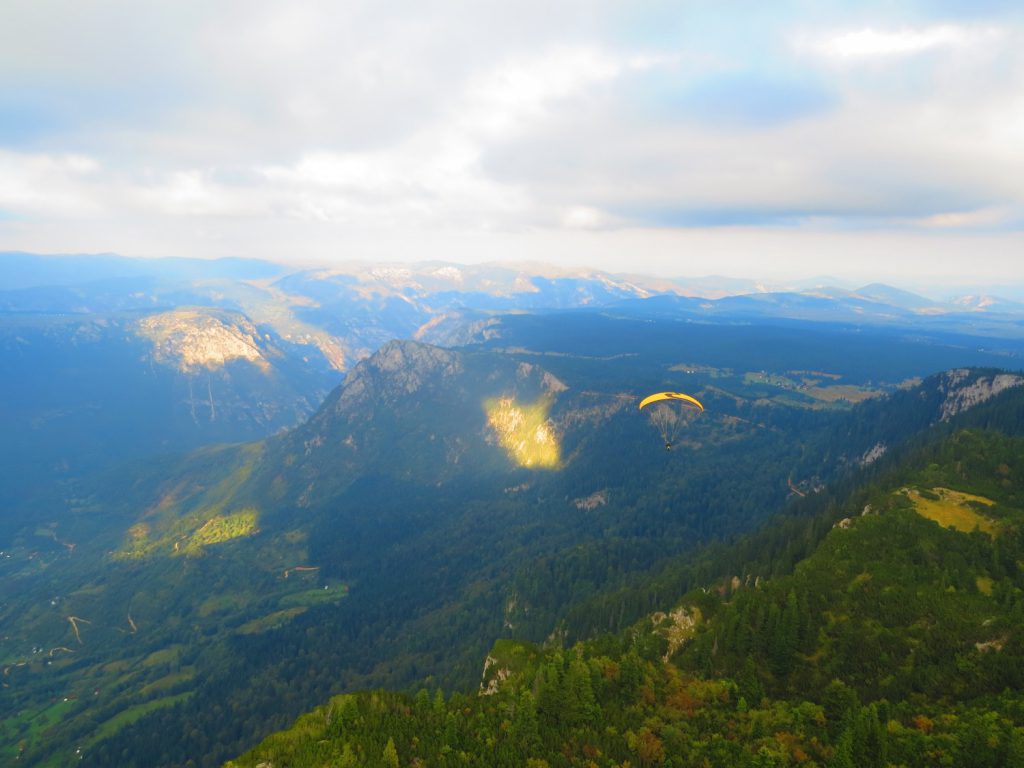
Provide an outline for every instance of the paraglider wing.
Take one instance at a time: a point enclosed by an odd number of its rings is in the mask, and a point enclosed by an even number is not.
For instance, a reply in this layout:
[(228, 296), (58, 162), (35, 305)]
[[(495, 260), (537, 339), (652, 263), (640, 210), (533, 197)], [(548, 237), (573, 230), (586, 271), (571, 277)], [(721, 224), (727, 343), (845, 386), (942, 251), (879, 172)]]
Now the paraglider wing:
[(643, 399), (639, 405), (640, 411), (646, 406), (660, 401), (669, 400), (682, 401), (698, 408), (703, 411), (704, 407), (697, 399), (684, 393), (674, 392), (661, 392), (650, 395)]
[(652, 424), (658, 428), (664, 442), (666, 450), (671, 450), (677, 433), (681, 426), (687, 419), (682, 411), (703, 412), (705, 408), (697, 399), (685, 393), (673, 392), (659, 392), (651, 395), (643, 399), (639, 406), (640, 411), (650, 406), (646, 412)]

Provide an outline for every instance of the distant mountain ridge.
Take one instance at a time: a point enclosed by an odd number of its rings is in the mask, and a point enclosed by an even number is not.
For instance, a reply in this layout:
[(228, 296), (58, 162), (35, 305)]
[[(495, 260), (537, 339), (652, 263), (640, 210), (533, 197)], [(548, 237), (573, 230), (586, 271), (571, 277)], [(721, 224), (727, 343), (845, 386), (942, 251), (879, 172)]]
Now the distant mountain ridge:
[(439, 261), (388, 263), (347, 262), (328, 268), (299, 268), (264, 260), (232, 258), (210, 260), (182, 258), (136, 259), (111, 254), (39, 255), (20, 252), (0, 252), (0, 264), (5, 265), (0, 280), (0, 293), (60, 286), (100, 286), (133, 279), (155, 280), (182, 285), (199, 281), (245, 281), (251, 283), (276, 284), (301, 296), (318, 283), (333, 283), (357, 289), (354, 295), (364, 298), (394, 294), (414, 298), (437, 297), (455, 307), (454, 296), (465, 295), (461, 305), (494, 310), (511, 308), (493, 300), (518, 298), (517, 308), (563, 308), (573, 306), (594, 306), (628, 297), (641, 298), (664, 294), (716, 300), (733, 296), (780, 293), (834, 299), (858, 299), (911, 311), (940, 312), (975, 311), (1021, 313), (1024, 304), (987, 295), (968, 295), (938, 301), (899, 288), (875, 282), (855, 289), (836, 287), (825, 278), (771, 282), (715, 276), (670, 278), (614, 273), (588, 268), (556, 267), (538, 262), (463, 264)]
[[(242, 752), (257, 737), (339, 690), (380, 685), (402, 687), (430, 676), (447, 687), (473, 685), (493, 639), (577, 638), (630, 625), (669, 594), (680, 555), (707, 541), (745, 534), (786, 505), (818, 504), (835, 486), (896, 462), (912, 436), (991, 417), (1008, 430), (1020, 392), (1021, 337), (1007, 317), (967, 328), (857, 295), (754, 294), (713, 300), (656, 292), (632, 279), (523, 273), (508, 267), (491, 294), (481, 288), (486, 271), (458, 273), (471, 292), (448, 290), (457, 273), (435, 263), (428, 277), (386, 271), (370, 276), (299, 273), (252, 279), (165, 279), (32, 291), (32, 312), (10, 291), (0, 298), (22, 307), (0, 315), (3, 416), (19, 439), (7, 443), (6, 477), (46, 490), (42, 499), (1, 504), (8, 539), (0, 556), (0, 643), (11, 713), (0, 724), (0, 756), (42, 760), (83, 750), (85, 764), (178, 765), (199, 755), (208, 763)], [(636, 403), (643, 394), (667, 389), (695, 393), (707, 407), (669, 451)], [(184, 457), (152, 456), (138, 441), (178, 436), (173, 426), (206, 444)], [(135, 456), (99, 477), (73, 476), (73, 460)], [(43, 444), (61, 450), (36, 463), (32, 451)], [(799, 549), (799, 537), (775, 553), (779, 563)], [(253, 443), (210, 446), (209, 440), (254, 439)], [(51, 711), (54, 690), (74, 696)]]
[[(586, 604), (703, 539), (746, 530), (798, 492), (813, 496), (828, 477), (859, 471), (858, 458), (881, 441), (940, 422), (943, 404), (971, 389), (988, 398), (954, 419), (1021, 392), (1017, 384), (996, 393), (997, 372), (976, 371), (936, 377), (850, 412), (768, 403), (755, 380), (741, 396), (728, 394), (746, 378), (708, 371), (697, 389), (710, 414), (692, 425), (678, 450), (667, 454), (649, 424), (635, 412), (636, 394), (605, 383), (595, 390), (594, 365), (610, 367), (634, 382), (646, 376), (633, 358), (537, 357), (475, 348), (453, 350), (396, 340), (358, 364), (306, 424), (259, 444), (202, 451), (184, 461), (133, 469), (134, 483), (118, 505), (99, 505), (120, 527), (91, 542), (84, 535), (97, 521), (82, 513), (41, 527), (51, 539), (44, 580), (18, 569), (8, 577), (7, 610), (19, 610), (18, 648), (37, 634), (75, 652), (56, 670), (30, 658), (16, 672), (14, 696), (29, 697), (36, 681), (101, 689), (97, 711), (83, 705), (31, 753), (82, 741), (93, 716), (105, 722), (165, 685), (167, 706), (122, 729), (110, 743), (88, 741), (84, 764), (102, 765), (109, 754), (134, 754), (141, 765), (169, 765), (214, 737), (218, 756), (237, 739), (207, 722), (208, 714), (245, 700), (272, 720), (361, 681), (401, 685), (432, 669), (454, 681), (476, 676), (484, 649), (497, 635), (539, 640), (557, 631), (568, 607)], [(553, 464), (531, 464), (521, 445), (539, 437), (538, 450), (553, 436), (558, 445)], [(605, 626), (634, 621), (639, 604), (596, 614)], [(64, 615), (87, 619), (78, 642)], [(165, 745), (169, 758), (147, 755), (143, 743)], [(125, 669), (117, 686), (104, 670)], [(295, 674), (311, 674), (311, 689), (299, 684)], [(72, 563), (60, 542), (76, 542)], [(82, 503), (96, 509), (98, 489)], [(128, 666), (107, 666), (120, 657)]]
[(281, 274), (286, 268), (279, 264), (258, 259), (226, 258), (212, 260), (176, 257), (146, 259), (121, 256), (116, 254), (69, 254), (39, 255), (31, 252), (0, 252), (0, 292), (46, 286), (69, 286), (140, 277), (186, 280), (219, 278), (244, 279), (263, 279)]
[[(43, 435), (56, 450), (41, 453), (13, 448), (12, 478), (36, 477), (32, 484), (45, 486), (72, 476), (82, 462), (68, 451), (82, 442), (61, 440), (60, 428), (67, 420), (47, 388), (29, 384), (41, 369), (59, 381), (64, 369), (49, 356), (72, 355), (81, 388), (97, 392), (89, 407), (77, 410), (75, 429), (91, 439), (111, 432), (104, 401), (119, 402), (122, 408), (157, 406), (164, 416), (137, 415), (134, 423), (151, 425), (132, 439), (149, 450), (172, 450), (211, 441), (255, 438), (296, 422), (313, 410), (327, 391), (351, 366), (391, 340), (409, 338), (449, 346), (492, 342), (504, 334), (511, 320), (529, 313), (542, 319), (561, 312), (607, 314), (645, 321), (650, 318), (725, 326), (764, 323), (844, 323), (855, 329), (872, 327), (962, 333), (951, 343), (989, 348), (1009, 361), (1022, 355), (1020, 325), (1013, 315), (918, 310), (924, 300), (877, 284), (856, 291), (817, 289), (802, 293), (767, 293), (754, 284), (708, 278), (695, 282), (752, 292), (717, 299), (691, 297), (686, 282), (612, 275), (595, 270), (561, 270), (539, 265), (457, 265), (438, 262), (409, 265), (353, 265), (333, 270), (291, 272), (280, 265), (242, 259), (207, 262), (196, 259), (134, 260), (110, 255), (41, 257), (28, 254), (0, 254), (1, 285), (21, 285), (17, 290), (0, 290), (0, 359), (6, 387), (25, 395), (19, 406), (35, 425), (24, 434), (41, 446)], [(169, 360), (172, 356), (188, 369), (179, 383), (183, 391), (143, 396), (153, 381), (153, 360)], [(209, 366), (182, 363), (186, 356), (220, 354), (225, 345), (232, 346), (230, 367), (253, 372), (214, 384)], [(16, 468), (21, 455), (37, 468), (69, 467), (47, 478)], [(32, 341), (32, 366), (26, 367), (19, 338)], [(137, 346), (160, 337), (159, 348)], [(230, 332), (229, 326), (246, 327), (244, 334)], [(170, 434), (155, 425), (175, 424)], [(92, 450), (93, 457), (120, 453)], [(970, 364), (992, 363), (978, 355)]]

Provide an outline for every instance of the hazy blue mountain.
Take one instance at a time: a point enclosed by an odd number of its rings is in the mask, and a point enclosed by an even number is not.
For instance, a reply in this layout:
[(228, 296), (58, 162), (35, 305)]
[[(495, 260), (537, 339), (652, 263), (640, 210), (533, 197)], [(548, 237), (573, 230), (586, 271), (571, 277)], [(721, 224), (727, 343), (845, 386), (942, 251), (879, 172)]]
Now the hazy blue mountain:
[[(764, 292), (713, 299), (687, 296), (683, 285), (587, 271), (559, 272), (536, 266), (426, 264), (264, 274), (261, 265), (188, 263), (158, 274), (110, 274), (100, 280), (14, 287), (0, 293), (0, 414), (5, 430), (2, 461), (0, 604), (7, 707), (0, 728), (0, 756), (58, 761), (82, 747), (86, 764), (175, 765), (200, 754), (205, 765), (245, 750), (253, 740), (335, 692), (367, 685), (405, 686), (429, 677), (456, 688), (474, 684), (482, 655), (497, 636), (534, 641), (623, 626), (657, 603), (658, 575), (699, 544), (749, 532), (789, 504), (813, 499), (898, 454), (907, 441), (1017, 394), (1024, 343), (1012, 315), (969, 312), (921, 313), (887, 292)], [(667, 389), (692, 392), (708, 407), (667, 452), (656, 425), (634, 408), (642, 394)], [(149, 752), (154, 731), (172, 739), (157, 756)], [(636, 597), (608, 603), (622, 589)], [(202, 446), (184, 457), (166, 453)]]
[(190, 449), (204, 444), (254, 440), (295, 424), (313, 412), (326, 392), (340, 380), (340, 374), (324, 362), (309, 359), (306, 348), (289, 343), (237, 313), (206, 308), (181, 308), (168, 312), (77, 315), (0, 315), (0, 419), (6, 436), (0, 447), (0, 518), (4, 522), (1, 540), (5, 545), (21, 525), (30, 525), (38, 510), (71, 491), (58, 487), (129, 458)]
[[(695, 346), (687, 323), (617, 320), (592, 313), (523, 318), (539, 340), (546, 320), (548, 343), (542, 347), (443, 349), (413, 342), (391, 342), (357, 365), (306, 424), (261, 443), (203, 450), (183, 460), (139, 461), (84, 486), (6, 548), (0, 567), (10, 710), (0, 733), (11, 748), (24, 738), (33, 759), (83, 746), (86, 764), (171, 765), (200, 754), (209, 763), (240, 752), (257, 737), (339, 690), (373, 684), (406, 685), (429, 676), (457, 687), (474, 684), (482, 655), (497, 636), (541, 641), (560, 627), (567, 612), (656, 570), (702, 542), (751, 530), (790, 500), (816, 496), (827, 483), (870, 466), (911, 435), (973, 411), (961, 408), (1018, 394), (1019, 377), (994, 371), (963, 371), (914, 384), (880, 383), (891, 359), (903, 357), (900, 335), (878, 335), (870, 341), (876, 355), (855, 355), (840, 372), (823, 369), (851, 331), (819, 327), (795, 347), (796, 330), (752, 337), (747, 326), (727, 327)], [(665, 451), (657, 429), (635, 408), (639, 395), (671, 383), (701, 396), (708, 412), (688, 425), (675, 450)], [(648, 605), (641, 601), (599, 616), (605, 625), (631, 621)], [(50, 728), (49, 697), (55, 689), (75, 694)], [(751, 367), (772, 346), (786, 368)], [(176, 745), (154, 756), (153, 733), (167, 734)]]
[[(872, 381), (892, 383), (962, 365), (1016, 368), (1024, 367), (1024, 337), (994, 338), (947, 332), (939, 328), (914, 332), (874, 324), (818, 323), (787, 319), (732, 321), (708, 318), (688, 300), (666, 297), (657, 297), (641, 302), (628, 302), (602, 312), (511, 314), (480, 321), (468, 329), (462, 341), (496, 349), (522, 349), (550, 357), (565, 355), (600, 359), (620, 355), (633, 356), (634, 375), (659, 374), (666, 387), (673, 379), (682, 386), (707, 366), (731, 371), (825, 371), (842, 375), (845, 381), (861, 384)], [(790, 390), (799, 397), (801, 376), (791, 374)], [(558, 365), (557, 360), (545, 360), (545, 365)]]
[(951, 300), (951, 304), (961, 311), (985, 313), (1000, 313), (1016, 315), (1024, 314), (1024, 303), (995, 296), (980, 294), (962, 296)]
[(895, 306), (899, 306), (911, 310), (920, 310), (938, 306), (938, 302), (895, 287), (880, 283), (873, 283), (854, 290), (854, 294)]
[(285, 269), (282, 265), (256, 259), (226, 258), (211, 260), (175, 257), (147, 259), (125, 257), (113, 254), (41, 255), (22, 252), (0, 252), (0, 290), (13, 290), (43, 286), (62, 286), (101, 282), (129, 278), (155, 278), (180, 281), (210, 279), (265, 279), (280, 275)]
[(580, 269), (556, 269), (540, 264), (496, 264), (462, 265), (439, 262), (403, 264), (346, 264), (330, 269), (296, 270), (282, 265), (246, 259), (131, 259), (110, 255), (52, 256), (0, 253), (0, 312), (85, 313), (138, 310), (168, 309), (183, 305), (200, 305), (242, 311), (255, 322), (272, 326), (282, 338), (305, 339), (342, 370), (393, 338), (432, 338), (435, 326), (444, 325), (445, 338), (451, 337), (455, 318), (476, 322), (482, 313), (608, 308), (641, 303), (634, 311), (688, 316), (711, 322), (761, 322), (767, 320), (808, 320), (1009, 337), (1021, 335), (1020, 305), (1002, 300), (974, 296), (951, 302), (934, 302), (890, 285), (872, 284), (856, 290), (831, 287), (825, 278), (792, 288), (717, 277), (672, 280)]

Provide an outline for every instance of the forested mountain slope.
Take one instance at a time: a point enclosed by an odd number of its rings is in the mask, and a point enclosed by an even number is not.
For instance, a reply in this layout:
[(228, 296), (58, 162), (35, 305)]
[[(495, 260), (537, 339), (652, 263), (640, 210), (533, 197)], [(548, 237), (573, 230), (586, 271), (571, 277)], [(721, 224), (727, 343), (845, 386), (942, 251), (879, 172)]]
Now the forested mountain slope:
[(39, 315), (28, 313), (0, 314), (0, 427), (6, 435), (0, 446), (0, 547), (10, 547), (13, 539), (52, 515), (52, 508), (83, 491), (82, 479), (130, 459), (191, 450), (204, 445), (260, 439), (305, 420), (343, 376), (324, 359), (311, 359), (307, 345), (296, 344), (239, 312), (195, 306), (162, 311)]
[[(1019, 377), (995, 370), (958, 370), (917, 383), (847, 384), (844, 375), (820, 370), (812, 350), (805, 351), (806, 371), (744, 371), (742, 349), (736, 349), (732, 371), (690, 363), (671, 345), (653, 345), (634, 356), (550, 355), (482, 347), (448, 350), (413, 342), (392, 342), (356, 367), (307, 424), (260, 443), (219, 448), (115, 473), (1, 561), (4, 677), (3, 754), (54, 766), (80, 749), (82, 765), (146, 766), (219, 763), (333, 694), (371, 686), (406, 687), (429, 679), (451, 691), (476, 684), (481, 659), (497, 637), (533, 641), (619, 630), (727, 567), (735, 561), (696, 556), (701, 543), (735, 537), (756, 528), (788, 504), (804, 510), (799, 526), (844, 483), (898, 455), (899, 446), (923, 430), (942, 429), (996, 404), (1020, 402)], [(636, 405), (643, 393), (682, 381), (708, 406), (671, 452)], [(798, 558), (798, 549), (787, 543), (775, 566)], [(793, 541), (814, 542), (815, 529), (796, 534)], [(972, 406), (959, 414), (945, 407), (962, 400)], [(778, 543), (762, 542), (761, 553), (780, 552)], [(813, 347), (827, 353), (826, 334)]]
[(831, 528), (791, 571), (768, 579), (754, 571), (708, 582), (620, 633), (597, 636), (565, 648), (500, 641), (483, 664), (484, 675), (477, 695), (362, 693), (337, 697), (234, 762), (232, 766), (406, 765), (657, 766), (1021, 766), (1024, 758), (1024, 440), (991, 431), (969, 430), (934, 439), (821, 516)]

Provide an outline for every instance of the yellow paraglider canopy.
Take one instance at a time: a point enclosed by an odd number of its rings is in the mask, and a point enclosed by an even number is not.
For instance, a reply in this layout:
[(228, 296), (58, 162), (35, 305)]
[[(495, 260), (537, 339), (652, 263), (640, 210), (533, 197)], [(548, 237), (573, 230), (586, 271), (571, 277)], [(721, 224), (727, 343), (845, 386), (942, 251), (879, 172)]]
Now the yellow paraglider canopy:
[(661, 392), (650, 395), (643, 399), (639, 405), (639, 409), (643, 409), (647, 405), (660, 401), (667, 400), (681, 400), (693, 405), (703, 411), (704, 407), (697, 399), (685, 393), (673, 392)]
[(673, 392), (661, 392), (647, 396), (640, 402), (639, 409), (643, 410), (646, 406), (652, 406), (647, 412), (652, 424), (657, 427), (664, 441), (666, 450), (672, 450), (675, 438), (681, 426), (687, 419), (680, 411), (704, 411), (703, 405), (695, 398), (685, 393)]

